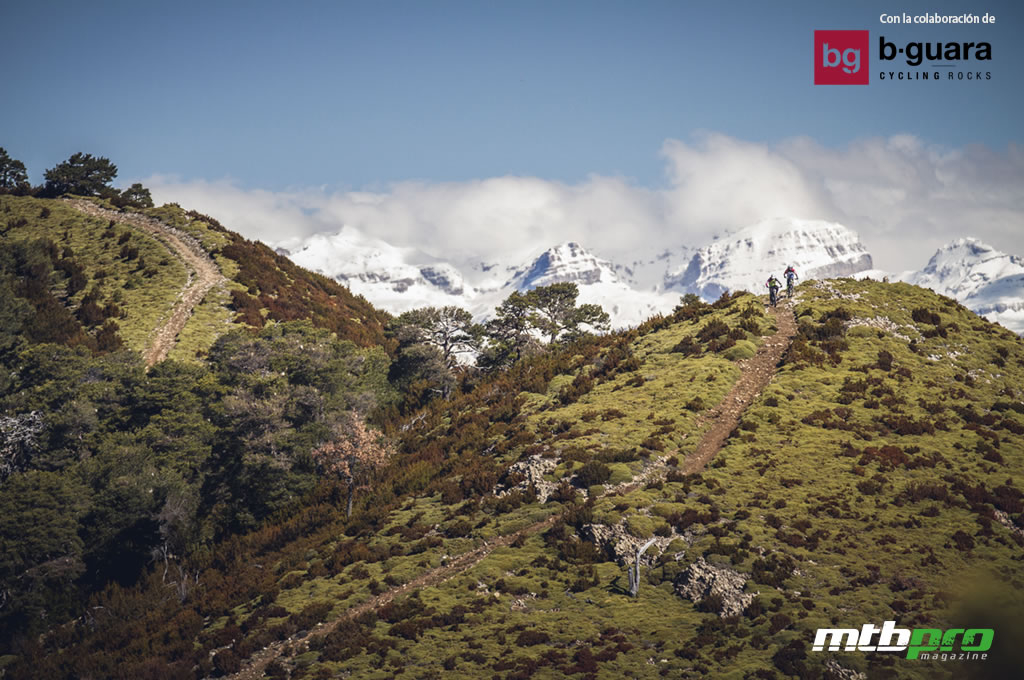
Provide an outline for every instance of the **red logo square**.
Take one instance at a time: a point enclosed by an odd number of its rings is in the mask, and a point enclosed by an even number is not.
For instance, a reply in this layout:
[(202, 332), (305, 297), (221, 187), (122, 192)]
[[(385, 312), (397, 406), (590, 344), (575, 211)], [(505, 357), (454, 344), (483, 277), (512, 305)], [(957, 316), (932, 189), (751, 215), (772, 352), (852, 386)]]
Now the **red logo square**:
[(819, 85), (867, 85), (869, 81), (869, 30), (815, 30), (814, 35), (814, 84)]

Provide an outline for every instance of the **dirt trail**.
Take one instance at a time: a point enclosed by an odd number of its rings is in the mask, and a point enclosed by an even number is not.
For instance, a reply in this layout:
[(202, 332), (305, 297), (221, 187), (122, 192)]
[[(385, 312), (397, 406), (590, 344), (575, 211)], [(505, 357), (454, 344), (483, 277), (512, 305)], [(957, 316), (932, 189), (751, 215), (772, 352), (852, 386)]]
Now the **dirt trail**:
[(768, 309), (775, 318), (778, 330), (761, 345), (754, 357), (738, 362), (742, 374), (731, 390), (720, 403), (702, 415), (702, 422), (712, 421), (711, 427), (704, 435), (694, 451), (684, 462), (683, 471), (689, 475), (700, 471), (721, 449), (730, 433), (735, 429), (743, 412), (771, 380), (784, 353), (791, 343), (797, 329), (791, 301), (780, 301), (778, 307)]
[[(440, 585), (476, 565), (497, 548), (508, 546), (518, 538), (536, 533), (552, 525), (560, 515), (555, 515), (549, 518), (513, 533), (487, 542), (472, 550), (455, 557), (443, 565), (429, 570), (407, 583), (390, 589), (360, 604), (350, 608), (329, 622), (318, 625), (314, 630), (273, 643), (251, 656), (240, 671), (228, 677), (232, 680), (254, 680), (264, 677), (264, 670), (271, 661), (283, 656), (287, 658), (305, 652), (313, 638), (328, 635), (343, 621), (352, 619), (368, 611), (375, 610), (394, 600), (398, 596), (422, 588)], [(287, 646), (293, 647), (289, 654), (284, 654)]]
[[(703, 415), (703, 422), (714, 421), (693, 453), (684, 463), (684, 472), (696, 473), (713, 458), (737, 424), (742, 413), (770, 381), (783, 354), (796, 334), (796, 323), (789, 301), (769, 310), (775, 317), (778, 330), (764, 342), (754, 357), (740, 362), (741, 376), (723, 401)], [(403, 594), (421, 588), (439, 585), (476, 565), (497, 548), (507, 546), (520, 537), (532, 534), (551, 526), (559, 516), (556, 515), (509, 535), (487, 542), (473, 550), (457, 556), (444, 565), (428, 571), (406, 584), (390, 589), (371, 599), (347, 610), (333, 620), (317, 626), (314, 630), (273, 643), (251, 656), (240, 671), (230, 676), (230, 680), (255, 680), (263, 677), (264, 670), (273, 659), (293, 657), (306, 651), (314, 638), (329, 634), (343, 621), (352, 619), (368, 611), (377, 609)], [(624, 493), (662, 472), (663, 463), (646, 471), (642, 478), (608, 489), (607, 493)], [(286, 655), (285, 647), (292, 647)]]
[(129, 225), (144, 231), (158, 240), (177, 258), (186, 266), (188, 277), (179, 295), (178, 300), (165, 323), (153, 331), (143, 356), (147, 368), (165, 359), (195, 308), (213, 287), (226, 280), (215, 263), (194, 237), (152, 218), (135, 213), (124, 213), (100, 207), (89, 201), (81, 199), (63, 199), (71, 206), (93, 217)]

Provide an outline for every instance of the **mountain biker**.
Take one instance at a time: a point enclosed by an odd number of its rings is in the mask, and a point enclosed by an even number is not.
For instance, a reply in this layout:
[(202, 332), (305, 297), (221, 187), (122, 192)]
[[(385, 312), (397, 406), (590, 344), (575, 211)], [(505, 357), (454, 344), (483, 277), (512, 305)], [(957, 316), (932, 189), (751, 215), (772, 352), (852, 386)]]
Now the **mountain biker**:
[(781, 282), (772, 274), (765, 285), (769, 288), (770, 300), (770, 304), (774, 307), (777, 303), (778, 292), (781, 287)]
[(791, 264), (785, 271), (784, 274), (787, 284), (787, 297), (792, 297), (794, 288), (794, 281), (799, 278), (794, 268)]

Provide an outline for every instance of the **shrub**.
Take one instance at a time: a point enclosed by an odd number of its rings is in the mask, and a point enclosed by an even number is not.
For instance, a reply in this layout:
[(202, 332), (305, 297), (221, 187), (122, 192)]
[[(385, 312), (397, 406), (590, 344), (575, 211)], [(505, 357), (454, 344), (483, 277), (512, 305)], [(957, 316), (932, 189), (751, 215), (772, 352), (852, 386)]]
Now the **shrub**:
[(975, 547), (975, 543), (973, 538), (961, 530), (957, 530), (952, 537), (953, 541), (957, 549), (963, 551), (969, 551)]
[(665, 447), (664, 443), (661, 440), (654, 436), (650, 436), (641, 443), (642, 447), (655, 451), (664, 451)]
[(214, 666), (220, 675), (228, 675), (236, 673), (241, 670), (241, 662), (237, 655), (231, 648), (218, 651), (214, 656), (213, 661)]
[(697, 339), (703, 342), (708, 342), (721, 336), (727, 335), (730, 331), (729, 325), (719, 319), (712, 319), (705, 324), (697, 333)]
[(703, 410), (705, 406), (703, 399), (699, 396), (697, 396), (687, 402), (685, 406), (686, 409), (694, 412)]
[(550, 640), (550, 636), (546, 633), (542, 631), (526, 630), (520, 633), (516, 640), (516, 644), (521, 647), (534, 646), (538, 644), (547, 644)]
[(886, 372), (891, 371), (894, 357), (891, 353), (883, 349), (878, 352), (878, 360), (876, 364), (876, 367)]
[(786, 628), (792, 624), (792, 618), (783, 613), (779, 613), (773, 615), (770, 619), (769, 633), (773, 635)]
[(874, 479), (861, 481), (857, 485), (858, 491), (865, 495), (875, 495), (882, 489), (883, 485)]
[(940, 501), (946, 501), (950, 495), (947, 487), (938, 483), (934, 483), (922, 482), (909, 485), (901, 494), (900, 497), (913, 502), (919, 502), (926, 499)]
[(723, 610), (724, 602), (722, 595), (715, 593), (710, 593), (697, 603), (697, 607), (698, 611), (717, 614)]
[(773, 664), (787, 676), (795, 676), (803, 678), (810, 677), (809, 671), (804, 660), (807, 658), (806, 643), (798, 639), (794, 639), (780, 649), (772, 658)]
[(833, 319), (839, 321), (848, 321), (852, 319), (852, 315), (850, 311), (844, 307), (840, 306), (825, 313), (822, 318), (823, 323)]
[(700, 343), (696, 342), (692, 336), (686, 336), (672, 347), (671, 352), (683, 354), (685, 356), (699, 356), (703, 351)]
[(756, 558), (752, 566), (752, 579), (759, 583), (781, 588), (785, 586), (785, 582), (792, 575), (795, 565), (791, 557), (772, 554), (765, 558)]
[(576, 481), (578, 485), (584, 488), (605, 483), (611, 476), (611, 469), (606, 465), (598, 461), (591, 461), (584, 464), (576, 474)]
[(941, 319), (940, 315), (924, 308), (915, 308), (912, 312), (912, 320), (918, 323), (925, 323), (935, 326), (939, 326), (941, 323)]

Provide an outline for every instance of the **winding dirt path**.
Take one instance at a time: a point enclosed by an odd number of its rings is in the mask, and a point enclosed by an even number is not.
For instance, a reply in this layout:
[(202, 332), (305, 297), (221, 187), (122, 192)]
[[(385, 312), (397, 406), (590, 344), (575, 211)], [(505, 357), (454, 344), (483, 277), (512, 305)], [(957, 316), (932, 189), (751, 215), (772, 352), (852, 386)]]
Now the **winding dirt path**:
[(226, 280), (214, 262), (196, 239), (190, 235), (155, 219), (136, 213), (125, 213), (104, 208), (84, 199), (63, 199), (68, 205), (93, 217), (128, 225), (142, 230), (155, 238), (186, 266), (188, 277), (166, 322), (154, 330), (143, 353), (144, 362), (147, 368), (165, 359), (175, 343), (177, 336), (185, 326), (194, 309), (214, 286)]
[[(689, 474), (697, 472), (704, 467), (722, 447), (726, 439), (736, 426), (742, 413), (770, 381), (782, 357), (796, 333), (796, 324), (790, 301), (768, 310), (776, 319), (778, 330), (763, 343), (754, 357), (740, 362), (741, 376), (723, 401), (703, 414), (703, 422), (713, 421), (712, 426), (703, 436), (695, 451), (684, 463), (683, 470)], [(365, 612), (378, 609), (403, 594), (421, 588), (439, 585), (477, 565), (496, 548), (508, 546), (518, 538), (536, 533), (552, 525), (560, 515), (554, 516), (513, 533), (488, 542), (472, 550), (455, 557), (444, 565), (427, 571), (406, 584), (392, 588), (369, 600), (348, 609), (331, 621), (318, 625), (314, 630), (273, 643), (248, 658), (239, 672), (228, 677), (232, 680), (256, 680), (263, 677), (264, 670), (275, 659), (288, 658), (306, 651), (314, 638), (328, 635), (343, 621), (352, 619)], [(621, 493), (644, 482), (635, 479), (610, 489), (610, 493)], [(646, 470), (644, 478), (657, 476), (661, 469)]]
[(771, 380), (783, 355), (790, 345), (797, 329), (791, 302), (787, 299), (774, 308), (768, 307), (769, 311), (776, 319), (777, 331), (760, 346), (754, 357), (738, 362), (742, 374), (730, 391), (720, 403), (701, 415), (704, 422), (713, 421), (711, 426), (704, 434), (693, 453), (688, 456), (683, 465), (683, 471), (689, 475), (700, 471), (721, 449), (729, 435), (737, 427), (741, 415)]
[[(443, 565), (427, 571), (405, 584), (390, 589), (360, 604), (350, 608), (329, 622), (321, 624), (303, 635), (294, 635), (284, 640), (272, 643), (249, 658), (239, 672), (227, 677), (231, 680), (255, 680), (264, 677), (264, 670), (270, 662), (282, 656), (288, 657), (305, 652), (313, 638), (327, 636), (343, 621), (353, 619), (366, 612), (378, 609), (403, 594), (427, 587), (437, 586), (470, 569), (483, 560), (495, 549), (508, 546), (521, 536), (531, 535), (551, 526), (560, 515), (556, 514), (548, 518), (508, 535), (484, 542), (481, 546), (455, 557)], [(287, 656), (284, 649), (289, 646), (293, 648)]]

